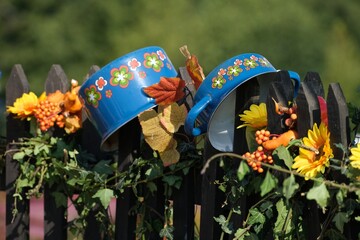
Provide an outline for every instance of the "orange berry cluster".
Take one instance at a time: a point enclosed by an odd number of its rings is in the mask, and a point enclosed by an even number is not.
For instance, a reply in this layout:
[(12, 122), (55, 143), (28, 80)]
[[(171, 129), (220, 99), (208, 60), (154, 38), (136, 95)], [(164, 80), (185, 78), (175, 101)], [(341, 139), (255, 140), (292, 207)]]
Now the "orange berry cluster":
[(43, 100), (41, 101), (40, 101), (36, 108), (34, 110), (34, 116), (36, 117), (37, 121), (38, 124), (41, 131), (46, 131), (51, 127), (53, 127), (56, 123), (60, 128), (64, 127), (64, 117), (61, 113), (61, 109), (59, 105), (51, 102), (47, 100)]
[(267, 163), (271, 164), (273, 163), (273, 159), (270, 151), (268, 151), (261, 146), (262, 143), (268, 141), (270, 138), (271, 133), (267, 130), (262, 129), (264, 130), (259, 130), (255, 132), (255, 137), (256, 141), (259, 146), (257, 148), (253, 153), (247, 152), (242, 156), (247, 159), (246, 160), (248, 164), (255, 171), (259, 171), (257, 172), (261, 173), (265, 170), (262, 167), (262, 163)]

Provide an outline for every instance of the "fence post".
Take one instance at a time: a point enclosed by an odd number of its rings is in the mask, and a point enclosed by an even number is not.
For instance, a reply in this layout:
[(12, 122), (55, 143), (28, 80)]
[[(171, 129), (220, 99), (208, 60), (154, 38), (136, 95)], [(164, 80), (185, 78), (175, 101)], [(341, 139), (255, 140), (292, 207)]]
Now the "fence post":
[[(5, 168), (6, 180), (5, 184), (6, 188), (6, 240), (14, 240), (12, 239), (24, 240), (29, 239), (29, 200), (25, 198), (21, 201), (17, 202), (18, 215), (13, 219), (12, 211), (14, 202), (13, 194), (15, 193), (14, 183), (19, 174), (18, 163), (12, 159), (12, 154), (8, 154), (6, 157), (6, 164)], [(6, 105), (11, 106), (17, 98), (21, 97), (23, 93), (29, 93), (29, 84), (22, 67), (19, 63), (13, 66), (13, 67), (6, 86)], [(30, 128), (29, 122), (14, 118), (13, 114), (8, 114), (6, 122), (6, 126), (7, 142), (9, 143), (15, 141), (21, 137), (28, 136)], [(17, 147), (8, 145), (7, 150), (15, 150)]]
[[(297, 124), (298, 133), (300, 138), (307, 136), (308, 129), (312, 129), (315, 123), (320, 124), (320, 108), (318, 100), (316, 93), (320, 93), (324, 91), (320, 89), (323, 87), (320, 83), (320, 79), (315, 78), (319, 75), (307, 74), (304, 81), (301, 82), (299, 92), (296, 101), (297, 105), (297, 109), (298, 119), (305, 119), (302, 121), (298, 121)], [(306, 239), (316, 239), (319, 235), (321, 231), (320, 226), (320, 219), (319, 210), (316, 201), (308, 201), (304, 207), (304, 212), (303, 217), (304, 221), (304, 227), (303, 227), (306, 232)], [(312, 79), (310, 77), (311, 75)]]
[[(55, 197), (51, 194), (56, 187), (45, 185), (44, 188), (44, 210), (45, 214), (44, 231), (44, 236), (46, 240), (63, 240), (67, 239), (67, 220), (65, 214), (67, 202), (62, 206), (58, 207), (56, 204)], [(48, 74), (47, 78), (45, 82), (45, 90), (47, 94), (55, 92), (57, 89), (64, 93), (69, 90), (69, 83), (66, 75), (60, 65), (53, 64)]]
[(341, 143), (345, 148), (349, 145), (350, 141), (349, 114), (346, 101), (339, 83), (330, 83), (328, 90), (327, 102), (328, 118), (328, 127), (331, 134), (330, 137), (331, 143), (332, 149), (333, 147), (334, 158), (338, 159), (342, 159), (344, 153), (340, 148), (334, 147), (333, 143), (334, 144)]

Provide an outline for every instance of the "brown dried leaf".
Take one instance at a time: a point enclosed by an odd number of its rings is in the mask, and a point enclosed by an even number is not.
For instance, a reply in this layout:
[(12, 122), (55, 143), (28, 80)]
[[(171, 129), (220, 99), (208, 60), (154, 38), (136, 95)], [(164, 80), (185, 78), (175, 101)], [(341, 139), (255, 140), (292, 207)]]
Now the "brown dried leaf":
[(155, 99), (156, 103), (159, 105), (167, 105), (177, 101), (184, 97), (184, 93), (185, 81), (179, 78), (175, 77), (176, 78), (171, 78), (161, 77), (159, 83), (154, 84), (148, 87), (144, 88), (144, 92), (149, 96)]

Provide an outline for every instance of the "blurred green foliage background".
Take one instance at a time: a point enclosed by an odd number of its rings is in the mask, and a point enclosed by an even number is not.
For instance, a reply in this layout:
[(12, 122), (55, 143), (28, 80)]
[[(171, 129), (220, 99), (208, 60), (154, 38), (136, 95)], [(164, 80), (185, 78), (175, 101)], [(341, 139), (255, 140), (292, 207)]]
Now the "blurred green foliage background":
[[(69, 79), (73, 78), (82, 82), (90, 66), (94, 64), (101, 66), (118, 57), (136, 49), (152, 45), (157, 45), (163, 47), (176, 67), (184, 66), (185, 58), (179, 51), (179, 47), (186, 44), (191, 52), (197, 56), (206, 74), (223, 61), (240, 53), (253, 52), (264, 55), (276, 68), (297, 71), (303, 79), (307, 71), (318, 71), (326, 88), (330, 82), (340, 82), (347, 100), (358, 106), (360, 105), (360, 22), (358, 18), (360, 11), (360, 2), (356, 0), (341, 1), (335, 0), (322, 1), (304, 0), (283, 1), (277, 0), (260, 1), (240, 0), (169, 0), (165, 1), (131, 0), (106, 1), (84, 0), (65, 0), (61, 1), (47, 0), (0, 0), (0, 69), (2, 76), (0, 87), (1, 102), (4, 98), (6, 81), (14, 64), (22, 64), (31, 86), (31, 90), (38, 94), (42, 92), (45, 79), (52, 64), (61, 64)], [(0, 124), (4, 123), (5, 114), (3, 115)]]

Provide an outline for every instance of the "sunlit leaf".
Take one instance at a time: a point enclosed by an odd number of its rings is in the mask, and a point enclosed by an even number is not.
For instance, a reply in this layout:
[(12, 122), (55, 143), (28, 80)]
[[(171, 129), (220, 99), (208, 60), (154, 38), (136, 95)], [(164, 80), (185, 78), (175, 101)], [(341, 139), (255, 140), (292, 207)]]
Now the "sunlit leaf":
[(290, 175), (290, 176), (283, 181), (283, 194), (286, 199), (289, 200), (294, 194), (299, 187), (299, 186), (298, 182), (297, 184), (295, 178), (293, 174)]
[(167, 148), (163, 151), (159, 151), (160, 158), (162, 161), (164, 166), (168, 166), (178, 162), (180, 158), (180, 154), (179, 153), (176, 149), (177, 143), (174, 139), (171, 139), (169, 144)]
[(175, 102), (165, 107), (159, 108), (160, 116), (159, 115), (161, 125), (165, 128), (168, 132), (173, 133), (177, 132), (179, 128), (183, 125), (187, 116), (187, 110), (185, 105), (180, 105), (180, 106)]
[(100, 189), (91, 197), (95, 198), (99, 198), (99, 199), (101, 203), (105, 209), (109, 206), (111, 200), (114, 196), (114, 193), (112, 189), (104, 188), (106, 189)]
[(155, 99), (155, 100), (158, 105), (165, 105), (170, 104), (179, 100), (183, 98), (185, 94), (184, 93), (185, 81), (179, 78), (171, 78), (161, 77), (159, 83), (157, 83), (143, 89), (144, 92), (149, 96)]
[(280, 236), (285, 236), (285, 235), (290, 233), (292, 228), (291, 227), (291, 215), (290, 215), (288, 207), (285, 205), (283, 199), (280, 199), (276, 204), (277, 213), (278, 213), (274, 228), (274, 231), (275, 235)]
[(277, 186), (277, 182), (278, 182), (277, 178), (273, 176), (270, 172), (271, 171), (267, 171), (264, 181), (261, 184), (260, 188), (261, 192), (261, 196), (263, 196), (265, 195), (271, 191)]
[(247, 174), (248, 173), (250, 172), (250, 169), (248, 165), (245, 161), (241, 161), (239, 167), (238, 166), (237, 176), (240, 181), (244, 179), (244, 178)]
[(172, 141), (172, 135), (169, 133), (161, 126), (160, 121), (158, 117), (158, 113), (154, 110), (153, 109), (142, 112), (138, 117), (140, 121), (141, 127), (142, 125), (142, 130), (145, 140), (150, 146), (153, 150), (159, 151), (161, 152), (165, 151), (168, 147), (168, 146)]
[(285, 165), (291, 170), (292, 169), (293, 159), (290, 154), (290, 153), (287, 149), (287, 148), (283, 146), (279, 146), (274, 150), (273, 155), (277, 155), (279, 159), (283, 160)]
[(306, 195), (307, 199), (311, 200), (315, 200), (319, 206), (323, 208), (326, 207), (327, 203), (328, 200), (330, 196), (325, 184), (324, 183), (320, 184), (320, 185), (312, 187)]

